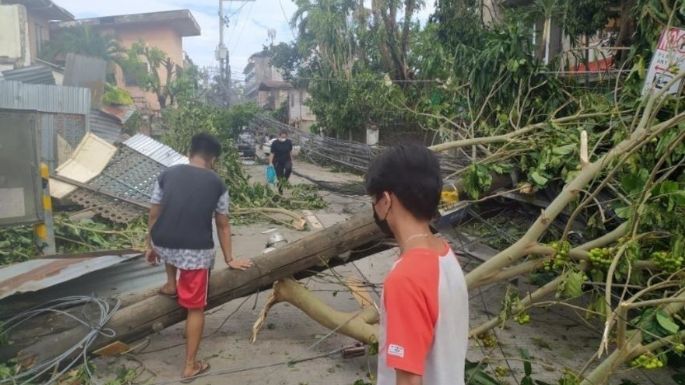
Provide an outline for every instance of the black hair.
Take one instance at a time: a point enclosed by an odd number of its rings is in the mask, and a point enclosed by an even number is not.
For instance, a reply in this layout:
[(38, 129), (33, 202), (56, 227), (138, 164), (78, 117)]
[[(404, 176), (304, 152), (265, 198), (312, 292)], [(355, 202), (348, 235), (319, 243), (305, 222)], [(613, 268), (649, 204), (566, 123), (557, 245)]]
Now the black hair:
[(284, 134), (288, 135), (288, 130), (284, 129), (281, 129), (279, 133), (279, 135), (283, 135)]
[(433, 219), (438, 213), (438, 207), (443, 183), (441, 175), (439, 162), (434, 153), (424, 146), (419, 144), (403, 144), (388, 148), (373, 160), (365, 177), (366, 192), (370, 195), (378, 198), (385, 192), (391, 192), (397, 197), (404, 207), (412, 213), (417, 219), (428, 220)]
[(214, 157), (218, 158), (221, 154), (221, 145), (217, 138), (210, 134), (206, 133), (200, 133), (193, 136), (191, 140), (191, 144), (190, 153), (191, 157), (197, 155), (202, 157), (207, 160), (208, 160)]

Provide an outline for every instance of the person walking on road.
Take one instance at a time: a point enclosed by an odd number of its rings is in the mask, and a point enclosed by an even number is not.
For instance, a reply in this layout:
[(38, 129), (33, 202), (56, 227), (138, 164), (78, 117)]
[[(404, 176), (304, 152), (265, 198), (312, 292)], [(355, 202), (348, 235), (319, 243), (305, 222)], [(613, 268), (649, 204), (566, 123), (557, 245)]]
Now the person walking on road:
[(423, 145), (400, 145), (386, 150), (373, 161), (366, 176), (366, 189), (373, 201), (373, 213), (376, 223), (387, 236), (396, 239), (402, 253), (385, 279), (382, 293), (377, 385), (463, 385), (468, 338), (469, 307), (466, 283), (458, 258), (446, 242), (432, 234), (429, 222), (437, 216), (442, 187), (439, 162), (433, 153)]
[(278, 139), (272, 142), (271, 146), (270, 163), (274, 166), (278, 180), (278, 191), (282, 195), (284, 186), (286, 185), (292, 172), (292, 159), (291, 154), (293, 147), (293, 145), (290, 139), (288, 139), (288, 132), (285, 130), (281, 130), (280, 134)]
[(189, 164), (172, 166), (161, 173), (154, 185), (148, 223), (148, 235), (146, 239), (146, 260), (154, 265), (164, 262), (168, 280), (159, 290), (159, 294), (176, 298), (180, 306), (187, 309), (186, 332), (186, 350), (185, 365), (181, 375), (184, 383), (209, 369), (209, 364), (196, 360), (204, 326), (204, 309), (207, 304), (209, 273), (214, 264), (215, 256), (212, 222), (215, 218), (220, 246), (226, 263), (231, 269), (244, 270), (252, 265), (251, 261), (233, 259), (229, 218), (229, 196), (227, 188), (213, 169), (221, 153), (221, 146), (217, 139), (209, 134), (202, 133), (194, 136), (191, 141)]

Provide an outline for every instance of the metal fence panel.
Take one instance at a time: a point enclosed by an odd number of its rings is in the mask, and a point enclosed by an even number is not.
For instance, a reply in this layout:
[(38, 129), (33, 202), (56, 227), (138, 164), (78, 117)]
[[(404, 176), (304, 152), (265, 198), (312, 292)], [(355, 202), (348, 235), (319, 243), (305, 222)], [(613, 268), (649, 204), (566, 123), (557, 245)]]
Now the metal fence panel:
[(90, 90), (86, 88), (61, 86), (40, 84), (29, 84), (13, 81), (0, 81), (0, 108), (22, 110), (34, 110), (42, 112), (87, 115), (90, 109), (91, 97)]

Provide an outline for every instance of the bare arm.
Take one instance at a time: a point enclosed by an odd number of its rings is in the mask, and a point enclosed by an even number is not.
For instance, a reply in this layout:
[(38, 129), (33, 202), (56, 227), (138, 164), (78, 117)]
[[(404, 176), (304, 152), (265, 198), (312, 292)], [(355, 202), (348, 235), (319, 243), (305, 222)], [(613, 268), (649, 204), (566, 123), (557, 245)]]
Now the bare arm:
[(161, 212), (161, 204), (152, 204), (149, 211), (148, 224), (148, 229), (145, 242), (146, 251), (145, 254), (147, 261), (153, 264), (158, 264), (159, 259), (152, 247), (151, 236), (151, 231), (159, 216)]
[(216, 214), (215, 216), (219, 240), (219, 241), (224, 258), (228, 265), (233, 259), (232, 253), (231, 232), (231, 228), (229, 219), (227, 215), (223, 214)]
[(402, 370), (396, 369), (396, 385), (423, 385), (422, 376), (418, 375), (408, 372)]
[(216, 213), (215, 216), (219, 241), (225, 261), (229, 267), (233, 269), (244, 270), (252, 266), (252, 262), (248, 260), (242, 260), (234, 259), (232, 253), (231, 228), (228, 215)]

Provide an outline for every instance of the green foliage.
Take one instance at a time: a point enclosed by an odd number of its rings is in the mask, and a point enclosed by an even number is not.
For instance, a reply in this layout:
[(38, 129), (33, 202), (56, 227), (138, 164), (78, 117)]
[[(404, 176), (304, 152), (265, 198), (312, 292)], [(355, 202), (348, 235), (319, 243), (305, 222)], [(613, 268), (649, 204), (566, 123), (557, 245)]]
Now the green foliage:
[(569, 242), (565, 241), (557, 242), (559, 241), (553, 241), (548, 245), (554, 249), (554, 254), (550, 261), (546, 262), (544, 266), (545, 270), (549, 271), (551, 270), (559, 272), (566, 268), (570, 262), (569, 253), (571, 246)]
[(275, 110), (271, 112), (271, 117), (276, 120), (286, 124), (288, 123), (288, 107), (289, 109), (288, 101), (286, 100)]
[(105, 104), (114, 105), (132, 105), (134, 102), (130, 94), (127, 90), (123, 89), (109, 83), (105, 83), (105, 92), (102, 98), (102, 102)]
[(568, 271), (564, 280), (560, 286), (557, 295), (562, 298), (568, 299), (577, 298), (583, 295), (583, 291), (582, 286), (588, 279), (585, 273), (581, 271)]
[(608, 0), (562, 0), (560, 6), (563, 11), (562, 24), (565, 31), (573, 37), (588, 36), (594, 35), (597, 31), (605, 27), (609, 19), (611, 6), (616, 4), (618, 1)]
[(664, 362), (657, 356), (653, 354), (648, 352), (640, 355), (635, 359), (631, 362), (631, 366), (637, 368), (651, 369), (655, 369), (660, 368), (664, 366)]
[(33, 231), (30, 226), (14, 226), (8, 227), (0, 228), (0, 265), (2, 265), (24, 261), (30, 259), (36, 254), (37, 250), (34, 244)]
[[(142, 219), (124, 225), (112, 223), (103, 219), (87, 219), (76, 222), (69, 219), (65, 216), (56, 216), (54, 219), (57, 253), (73, 253), (102, 250), (110, 250), (134, 248), (139, 248), (143, 246), (147, 227)], [(14, 226), (0, 229), (0, 265), (21, 262), (36, 257), (41, 252), (35, 244), (32, 226)]]
[(217, 124), (219, 109), (197, 101), (188, 101), (175, 108), (162, 111), (162, 117), (163, 123), (166, 129), (162, 141), (182, 154), (188, 154), (190, 147), (190, 140), (193, 135), (203, 132), (215, 133), (219, 130)]
[(486, 369), (488, 368), (488, 364), (483, 361), (478, 362), (474, 362), (467, 360), (465, 364), (465, 385), (502, 385), (502, 383), (498, 381), (490, 375), (486, 373)]
[(478, 199), (481, 193), (486, 191), (490, 188), (492, 181), (492, 175), (489, 168), (480, 164), (473, 163), (466, 171), (463, 176), (464, 189), (471, 198)]
[(183, 68), (181, 63), (174, 63), (163, 50), (147, 44), (140, 40), (135, 43), (118, 58), (117, 62), (124, 72), (127, 85), (137, 85), (146, 90), (155, 93), (161, 108), (174, 105), (180, 99), (186, 101), (193, 99), (199, 89), (200, 72), (196, 66), (187, 58), (187, 67)]
[(163, 138), (164, 142), (181, 153), (188, 153), (192, 136), (201, 132), (205, 132), (215, 135), (222, 144), (223, 153), (216, 170), (225, 181), (229, 189), (231, 197), (231, 205), (233, 209), (276, 207), (289, 209), (320, 208), (325, 206), (324, 202), (314, 189), (307, 186), (289, 186), (290, 193), (288, 198), (284, 198), (264, 183), (253, 183), (242, 167), (239, 154), (234, 142), (244, 126), (248, 124), (261, 109), (254, 104), (247, 104), (235, 105), (228, 109), (219, 108), (195, 101), (188, 101), (180, 103), (179, 108), (169, 109), (163, 112), (163, 121), (167, 129)]
[(108, 381), (105, 385), (132, 385), (136, 383), (136, 379), (138, 378), (139, 374), (136, 370), (127, 368), (122, 366), (117, 370), (116, 377), (113, 379)]
[(124, 125), (124, 133), (128, 134), (128, 135), (132, 136), (140, 132), (140, 129), (143, 122), (140, 112), (134, 111)]

